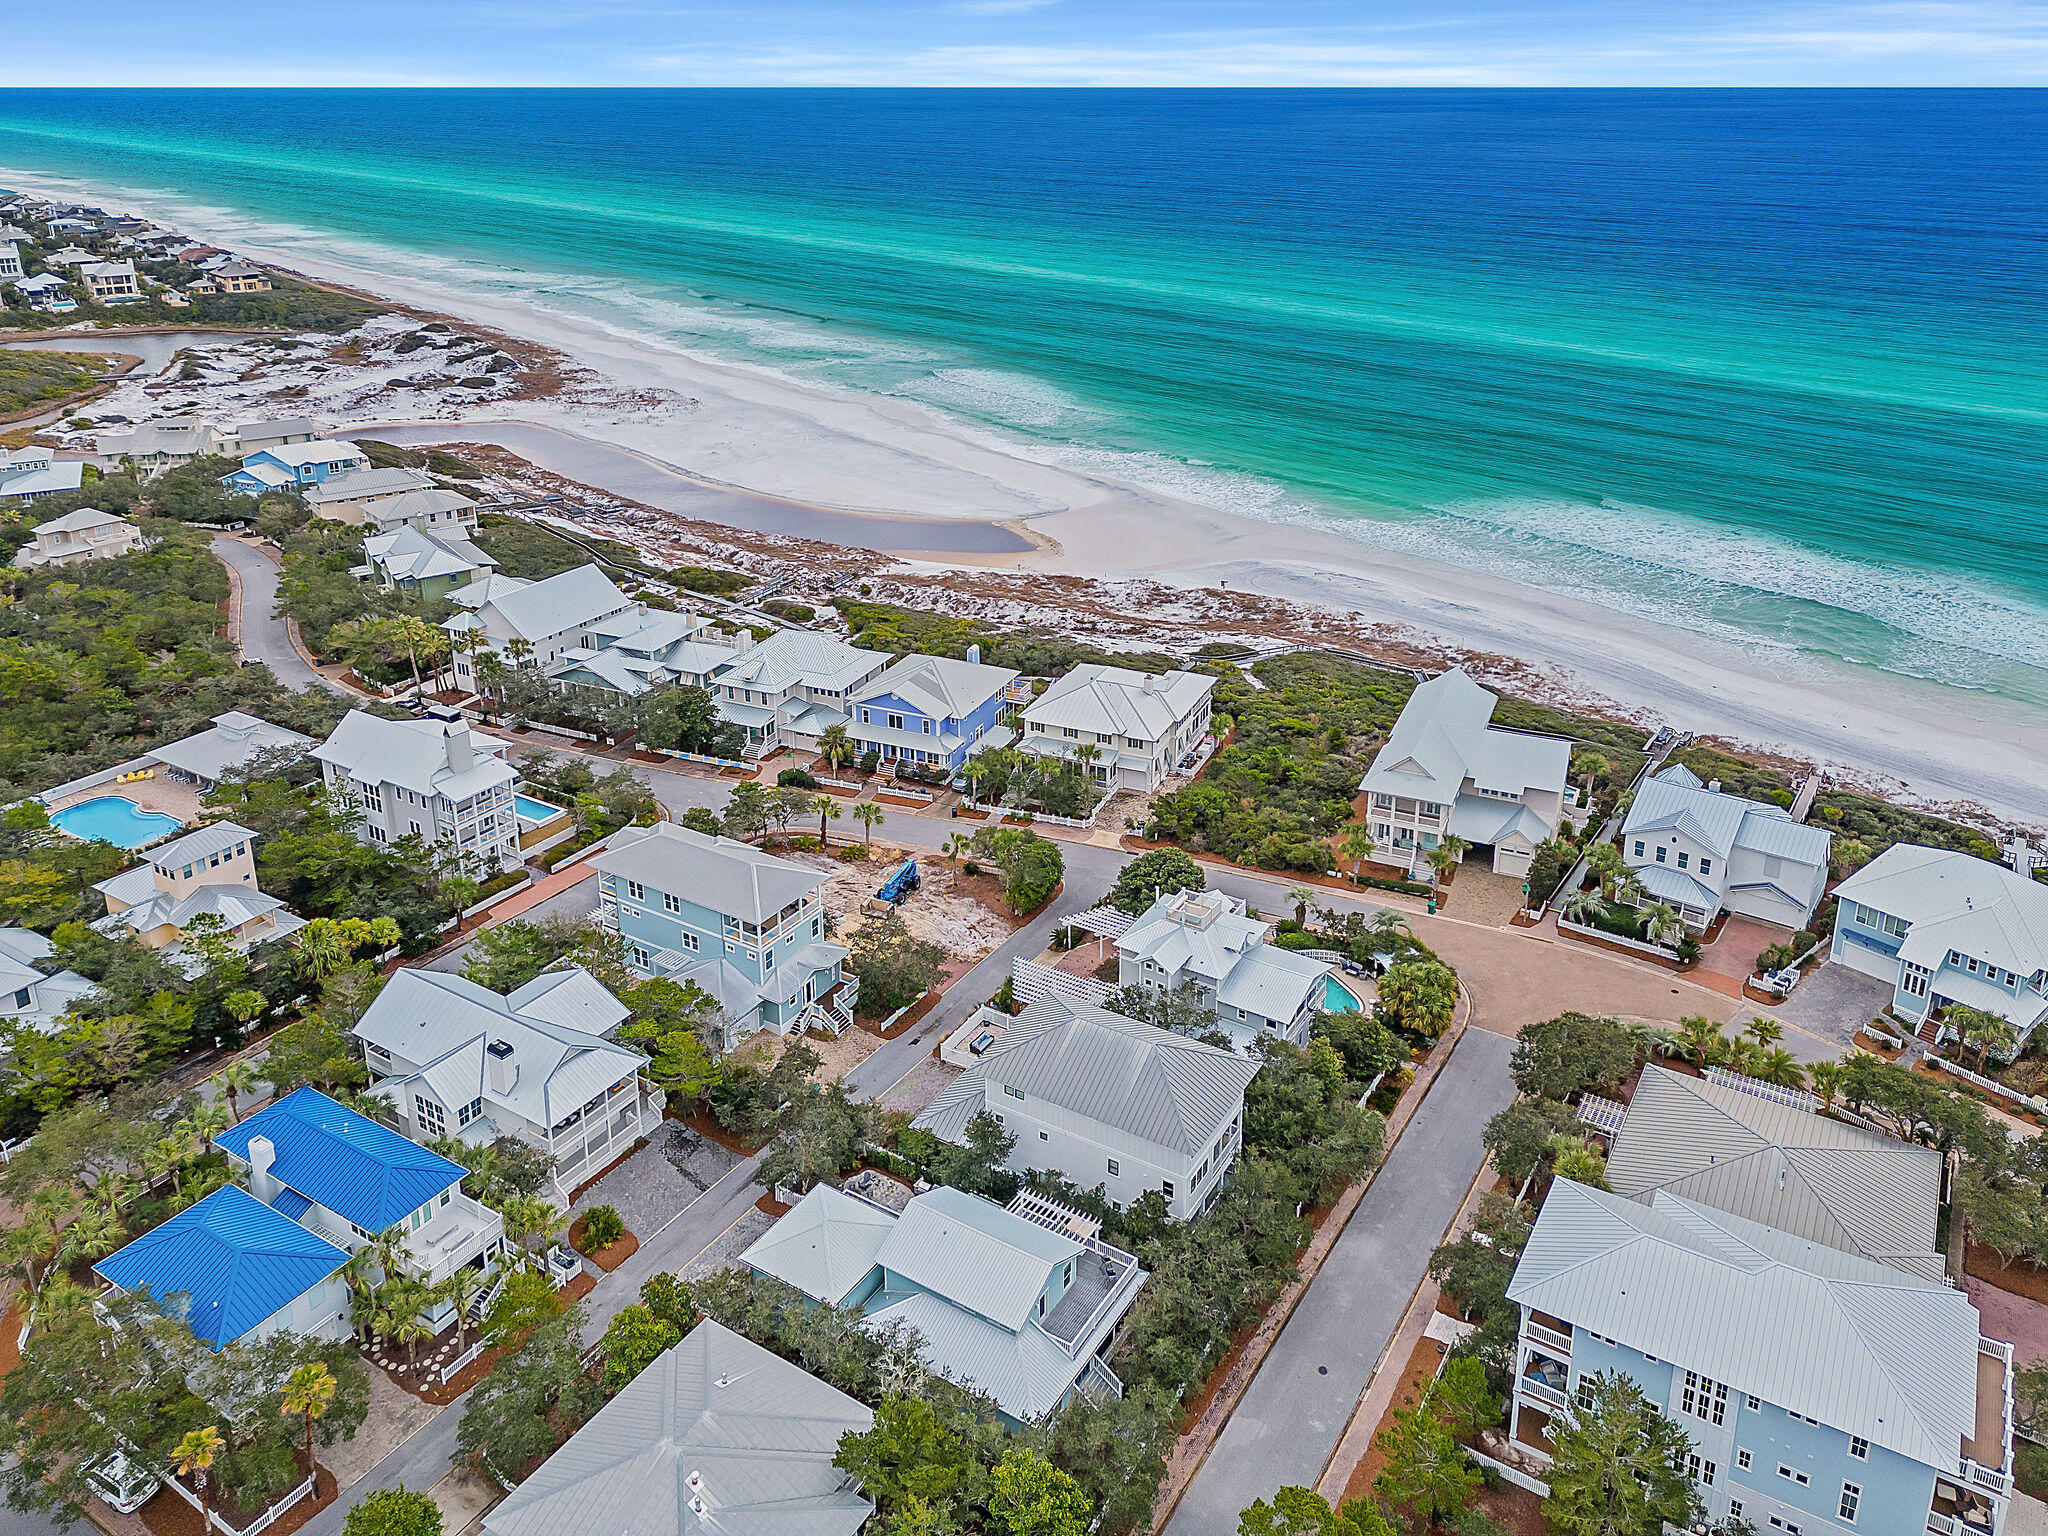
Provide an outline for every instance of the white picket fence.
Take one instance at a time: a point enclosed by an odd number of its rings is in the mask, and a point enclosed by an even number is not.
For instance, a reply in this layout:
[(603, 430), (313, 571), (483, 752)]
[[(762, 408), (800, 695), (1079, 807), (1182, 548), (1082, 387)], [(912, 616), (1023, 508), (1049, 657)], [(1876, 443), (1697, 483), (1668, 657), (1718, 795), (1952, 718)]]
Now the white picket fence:
[(486, 1347), (486, 1340), (480, 1335), (469, 1348), (440, 1370), (439, 1379), (444, 1385), (451, 1380), (464, 1368), (482, 1354)]
[(204, 1510), (208, 1525), (226, 1536), (257, 1536), (299, 1502), (314, 1493), (315, 1479), (310, 1476), (247, 1527), (239, 1529), (231, 1525), (216, 1511), (206, 1510), (200, 1498), (174, 1477), (163, 1477), (162, 1486), (169, 1489), (196, 1510)]
[(1013, 991), (1018, 1002), (1026, 1006), (1048, 995), (1056, 995), (1069, 1001), (1102, 1007), (1117, 989), (1089, 977), (1078, 976), (1022, 958), (1013, 960), (1011, 975)]
[(1817, 1096), (1804, 1090), (1782, 1086), (1716, 1066), (1711, 1066), (1705, 1069), (1705, 1077), (1711, 1083), (1807, 1113), (1817, 1113), (1821, 1102)]
[(1571, 921), (1560, 915), (1558, 925), (1561, 930), (1670, 962), (1677, 958), (1674, 951), (1665, 947), (1615, 934), (1599, 928)]

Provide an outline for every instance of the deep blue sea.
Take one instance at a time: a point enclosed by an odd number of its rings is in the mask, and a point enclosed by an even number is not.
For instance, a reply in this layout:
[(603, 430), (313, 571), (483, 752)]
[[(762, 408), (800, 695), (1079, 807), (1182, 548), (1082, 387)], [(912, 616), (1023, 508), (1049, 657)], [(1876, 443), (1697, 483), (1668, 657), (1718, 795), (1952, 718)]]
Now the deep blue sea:
[(817, 382), (908, 397), (1053, 454), (1261, 517), (1314, 521), (1401, 553), (1464, 564), (1678, 625), (2040, 700), (2048, 697), (2048, 233), (2048, 92), (2006, 91), (0, 91), (0, 168), (131, 189), (248, 222), (374, 245), (450, 290), (518, 298)]

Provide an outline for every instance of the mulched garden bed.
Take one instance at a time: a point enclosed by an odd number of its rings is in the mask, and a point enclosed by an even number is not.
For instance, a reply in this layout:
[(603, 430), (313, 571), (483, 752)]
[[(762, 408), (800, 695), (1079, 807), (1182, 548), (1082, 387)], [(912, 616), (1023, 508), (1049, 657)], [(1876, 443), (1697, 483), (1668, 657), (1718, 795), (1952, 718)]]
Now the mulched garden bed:
[(788, 1212), (792, 1207), (775, 1199), (771, 1193), (763, 1193), (754, 1204), (756, 1209), (777, 1219)]
[(681, 1115), (671, 1108), (664, 1111), (664, 1118), (677, 1119), (708, 1140), (742, 1157), (751, 1157), (765, 1146), (770, 1138), (765, 1135), (750, 1143), (719, 1125), (712, 1116), (702, 1111)]
[(608, 1246), (594, 1252), (583, 1246), (586, 1213), (575, 1218), (568, 1231), (569, 1245), (605, 1273), (611, 1273), (638, 1251), (640, 1244), (636, 1235), (628, 1231)]
[[(211, 1536), (199, 1510), (171, 1491), (159, 1489), (137, 1512), (143, 1524), (155, 1536)], [(334, 1475), (316, 1464), (315, 1492), (290, 1508), (265, 1529), (267, 1533), (290, 1536), (336, 1499), (339, 1490)], [(236, 1529), (245, 1529), (262, 1516), (261, 1509), (246, 1512), (217, 1505), (214, 1512)]]
[[(1426, 1336), (1418, 1340), (1405, 1366), (1402, 1378), (1375, 1433), (1389, 1423), (1395, 1411), (1413, 1406), (1420, 1401), (1423, 1391), (1440, 1372), (1447, 1351), (1442, 1343)], [(1370, 1496), (1375, 1481), (1386, 1460), (1376, 1445), (1370, 1445), (1353, 1470), (1345, 1488), (1342, 1501)]]
[(1972, 1242), (1966, 1249), (1964, 1268), (1966, 1274), (1976, 1277), (1997, 1288), (2048, 1305), (2048, 1269), (2021, 1258), (2008, 1266), (1993, 1248)]
[(855, 1022), (858, 1027), (883, 1039), (895, 1039), (906, 1033), (934, 1008), (944, 996), (944, 986), (928, 991), (884, 1031), (880, 1019), (867, 1017), (856, 1012)]

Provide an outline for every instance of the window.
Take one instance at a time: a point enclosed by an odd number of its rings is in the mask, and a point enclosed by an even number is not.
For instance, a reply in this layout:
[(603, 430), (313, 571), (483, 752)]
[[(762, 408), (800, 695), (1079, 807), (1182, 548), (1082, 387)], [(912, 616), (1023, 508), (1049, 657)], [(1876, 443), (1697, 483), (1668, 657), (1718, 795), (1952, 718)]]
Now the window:
[(1745, 1398), (1745, 1405), (1748, 1410), (1757, 1412), (1760, 1408), (1760, 1400), (1756, 1394), (1747, 1394)]
[(1170, 1203), (1175, 1195), (1175, 1188), (1173, 1182), (1169, 1180), (1163, 1180), (1161, 1186), (1161, 1192)]
[(424, 1132), (435, 1137), (445, 1134), (445, 1114), (439, 1103), (422, 1095), (415, 1094), (414, 1099), (416, 1121)]
[(1809, 1476), (1805, 1473), (1792, 1468), (1785, 1464), (1780, 1463), (1777, 1468), (1778, 1475), (1803, 1487), (1808, 1486), (1810, 1482)]
[(1860, 1484), (1846, 1481), (1842, 1484), (1838, 1507), (1839, 1518), (1848, 1523), (1855, 1523), (1860, 1505), (1861, 1491)]
[(1715, 1484), (1717, 1473), (1717, 1464), (1710, 1460), (1704, 1460), (1698, 1455), (1689, 1453), (1687, 1459), (1688, 1478), (1696, 1483), (1711, 1487)]
[(670, 914), (679, 914), (681, 905), (680, 897), (670, 893), (663, 893), (663, 903), (665, 911)]
[(1684, 850), (1678, 850), (1676, 857), (1677, 867), (1682, 870), (1686, 869), (1688, 865), (1689, 855), (1688, 851)]
[(1025, 1097), (1024, 1091), (1008, 1085), (1004, 1085), (1004, 1093), (1019, 1100), (1023, 1100)]
[(1864, 1437), (1852, 1436), (1850, 1441), (1849, 1454), (1852, 1458), (1868, 1460), (1869, 1443)]
[(1709, 1421), (1716, 1426), (1724, 1424), (1728, 1389), (1725, 1383), (1718, 1383), (1687, 1370), (1681, 1397), (1681, 1412)]
[(1107, 1171), (1110, 1176), (1120, 1176), (1120, 1163), (1118, 1159), (1111, 1158), (1107, 1160)]
[(681, 933), (679, 941), (680, 947), (683, 951), (693, 953), (698, 952), (700, 947), (700, 940), (696, 934), (685, 931)]
[(1049, 1141), (1049, 1133), (1041, 1129), (1038, 1134), (1041, 1141)]
[(482, 1099), (479, 1097), (458, 1108), (458, 1127), (466, 1126), (473, 1120), (479, 1117), (482, 1111)]
[(1736, 1454), (1736, 1464), (1739, 1470), (1749, 1470), (1752, 1465), (1752, 1454), (1748, 1449), (1738, 1448)]
[(627, 883), (627, 894), (629, 899), (635, 901), (643, 901), (645, 897), (645, 892), (643, 884), (629, 879)]
[(1731, 1500), (1729, 1506), (1729, 1519), (1733, 1521), (1741, 1518), (1743, 1507), (1741, 1501)]
[(1800, 1536), (1801, 1529), (1798, 1524), (1784, 1519), (1775, 1514), (1769, 1517), (1769, 1523), (1774, 1529), (1787, 1533), (1787, 1536)]
[(1641, 838), (1634, 841), (1633, 850), (1633, 856), (1637, 858), (1641, 858), (1645, 856), (1645, 843)]
[(1703, 876), (1710, 874), (1712, 867), (1712, 861), (1709, 857), (1702, 856), (1699, 862), (1699, 868), (1698, 872)]
[(1665, 845), (1660, 845), (1656, 848), (1654, 857), (1656, 863), (1662, 864), (1667, 861), (1667, 849)]
[(644, 971), (649, 968), (651, 960), (650, 952), (644, 946), (635, 944), (628, 947), (628, 959), (630, 964), (636, 968)]

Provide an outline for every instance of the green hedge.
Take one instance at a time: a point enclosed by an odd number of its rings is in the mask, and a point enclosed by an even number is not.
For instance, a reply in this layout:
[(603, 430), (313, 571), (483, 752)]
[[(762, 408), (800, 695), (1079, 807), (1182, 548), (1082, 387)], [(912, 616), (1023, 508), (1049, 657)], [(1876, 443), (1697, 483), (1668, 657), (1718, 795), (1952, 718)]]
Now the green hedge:
[(1400, 877), (1380, 877), (1360, 874), (1351, 878), (1359, 886), (1425, 897), (1433, 894), (1433, 887), (1424, 883)]

